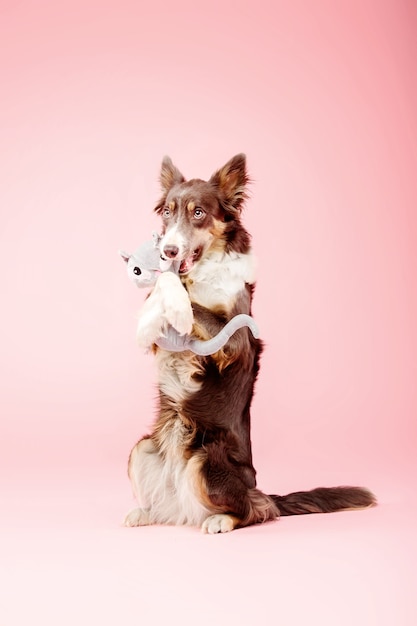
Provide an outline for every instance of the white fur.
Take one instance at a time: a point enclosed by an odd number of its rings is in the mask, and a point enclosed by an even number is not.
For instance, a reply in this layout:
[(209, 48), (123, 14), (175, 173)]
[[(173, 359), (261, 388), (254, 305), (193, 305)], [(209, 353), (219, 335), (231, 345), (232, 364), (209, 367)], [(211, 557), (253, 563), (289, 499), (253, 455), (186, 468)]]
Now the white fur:
[(218, 306), (222, 306), (227, 310), (234, 298), (245, 288), (245, 283), (251, 284), (255, 283), (256, 264), (254, 256), (250, 253), (246, 254), (217, 252), (212, 252), (202, 258), (190, 272), (188, 276), (187, 285), (191, 300), (207, 308)]
[(143, 526), (148, 525), (152, 523), (150, 519), (149, 513), (147, 510), (140, 508), (135, 508), (130, 511), (125, 518), (124, 523), (125, 526), (130, 527)]
[[(135, 526), (159, 523), (177, 525), (201, 525), (208, 514), (208, 510), (200, 502), (197, 495), (197, 488), (195, 484), (196, 469), (195, 465), (200, 462), (198, 457), (194, 455), (191, 459), (187, 461), (175, 455), (176, 445), (172, 445), (167, 449), (169, 453), (164, 456), (157, 451), (150, 439), (144, 439), (132, 451), (129, 467), (129, 473), (135, 496), (142, 507), (132, 510), (127, 516), (124, 523), (128, 526)], [(172, 433), (172, 437), (180, 440), (186, 433), (181, 432), (178, 419), (175, 429)]]
[(168, 229), (164, 236), (163, 236), (159, 245), (161, 251), (164, 251), (165, 246), (177, 246), (179, 250), (179, 257), (181, 258), (185, 249), (186, 245), (186, 241), (179, 228), (179, 222), (176, 222), (172, 227)]
[(233, 519), (230, 515), (224, 514), (217, 514), (207, 517), (202, 526), (202, 530), (204, 533), (213, 534), (229, 532), (234, 529), (234, 523)]

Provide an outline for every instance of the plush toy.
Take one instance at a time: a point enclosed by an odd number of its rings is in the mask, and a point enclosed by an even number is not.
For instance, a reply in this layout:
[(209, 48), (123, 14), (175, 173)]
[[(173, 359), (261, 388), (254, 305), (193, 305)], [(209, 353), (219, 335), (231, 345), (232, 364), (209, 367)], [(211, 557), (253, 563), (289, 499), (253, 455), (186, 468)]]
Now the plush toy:
[[(200, 356), (207, 356), (220, 350), (237, 330), (247, 325), (256, 339), (259, 335), (257, 325), (251, 316), (244, 314), (240, 314), (231, 319), (216, 336), (208, 340), (192, 339), (185, 329), (184, 324), (188, 326), (187, 317), (192, 317), (192, 312), (188, 297), (184, 300), (186, 293), (177, 274), (179, 269), (176, 264), (162, 256), (159, 248), (160, 236), (154, 232), (152, 241), (146, 241), (131, 255), (120, 251), (120, 255), (127, 264), (128, 277), (139, 287), (147, 287), (155, 285), (162, 277), (161, 272), (163, 272), (165, 282), (169, 279), (170, 299), (172, 304), (172, 288), (178, 286), (175, 297), (179, 303), (178, 314), (175, 319), (169, 318), (163, 320), (165, 311), (161, 310), (160, 315), (161, 319), (158, 323), (165, 332), (155, 342), (160, 348), (171, 351), (178, 352), (189, 350)], [(152, 294), (145, 303), (144, 308), (150, 308)]]
[(222, 348), (236, 331), (245, 326), (249, 327), (255, 339), (259, 336), (257, 325), (251, 316), (244, 314), (239, 314), (232, 318), (222, 329), (216, 336), (208, 340), (203, 340), (193, 339), (188, 335), (180, 335), (171, 325), (168, 329), (166, 336), (158, 339), (156, 343), (160, 347), (167, 350), (177, 352), (189, 350), (200, 356), (207, 356), (216, 352)]
[(170, 269), (172, 265), (172, 261), (161, 256), (159, 245), (161, 237), (154, 231), (152, 240), (146, 241), (131, 255), (122, 251), (118, 252), (127, 264), (127, 270), (129, 278), (139, 287), (147, 287), (155, 284), (160, 272)]

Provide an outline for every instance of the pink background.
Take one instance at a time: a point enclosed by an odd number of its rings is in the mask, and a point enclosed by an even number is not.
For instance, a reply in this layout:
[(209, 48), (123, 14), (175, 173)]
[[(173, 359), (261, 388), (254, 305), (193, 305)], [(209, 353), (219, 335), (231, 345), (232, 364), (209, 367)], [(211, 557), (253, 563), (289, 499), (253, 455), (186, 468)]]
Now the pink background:
[[(417, 297), (416, 284), (417, 116), (417, 10), (413, 0), (219, 1), (158, 0), (146, 3), (125, 0), (40, 2), (3, 0), (0, 4), (0, 242), (1, 294), (0, 381), (1, 398), (0, 481), (1, 489), (0, 624), (123, 623), (124, 619), (197, 623), (258, 623), (262, 614), (277, 623), (362, 624), (417, 623), (413, 586), (416, 558), (416, 409)], [(279, 493), (322, 485), (365, 484), (378, 495), (380, 507), (366, 512), (289, 519), (222, 537), (204, 537), (193, 529), (153, 528), (126, 530), (119, 523), (133, 504), (125, 466), (131, 446), (153, 420), (155, 388), (153, 361), (135, 346), (135, 315), (146, 294), (130, 285), (117, 249), (132, 250), (159, 225), (151, 211), (159, 193), (157, 180), (162, 156), (168, 153), (186, 176), (207, 178), (233, 154), (245, 151), (253, 183), (244, 222), (252, 234), (260, 269), (254, 312), (267, 346), (253, 409), (254, 458), (261, 489)]]

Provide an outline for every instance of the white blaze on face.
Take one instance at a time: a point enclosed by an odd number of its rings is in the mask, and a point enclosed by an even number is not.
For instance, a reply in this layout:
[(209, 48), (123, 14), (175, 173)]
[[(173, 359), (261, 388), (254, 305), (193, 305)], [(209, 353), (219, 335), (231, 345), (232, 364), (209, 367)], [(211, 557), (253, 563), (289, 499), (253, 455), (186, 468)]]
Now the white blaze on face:
[(176, 246), (179, 250), (178, 254), (178, 258), (182, 259), (185, 254), (186, 250), (186, 242), (185, 238), (181, 232), (180, 233), (179, 223), (177, 222), (168, 229), (165, 234), (162, 238), (159, 247), (162, 254), (164, 254), (164, 248), (167, 246)]
[(187, 223), (186, 219), (180, 220), (168, 228), (160, 243), (161, 254), (166, 255), (169, 259), (168, 248), (173, 246), (178, 249), (178, 253), (175, 258), (180, 264), (179, 270), (181, 274), (185, 274), (189, 272), (194, 265), (198, 251), (207, 245), (207, 240), (211, 238), (211, 235), (203, 229), (202, 231), (196, 229)]

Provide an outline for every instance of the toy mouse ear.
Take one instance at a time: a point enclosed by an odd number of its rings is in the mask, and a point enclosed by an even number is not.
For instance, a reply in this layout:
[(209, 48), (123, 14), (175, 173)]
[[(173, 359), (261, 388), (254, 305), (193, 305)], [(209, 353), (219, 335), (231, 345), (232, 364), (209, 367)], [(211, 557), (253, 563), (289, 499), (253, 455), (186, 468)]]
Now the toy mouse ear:
[(131, 255), (123, 251), (119, 250), (119, 254), (126, 263), (128, 262)]
[(152, 235), (154, 246), (157, 249), (162, 238), (155, 230), (154, 232), (153, 230)]

